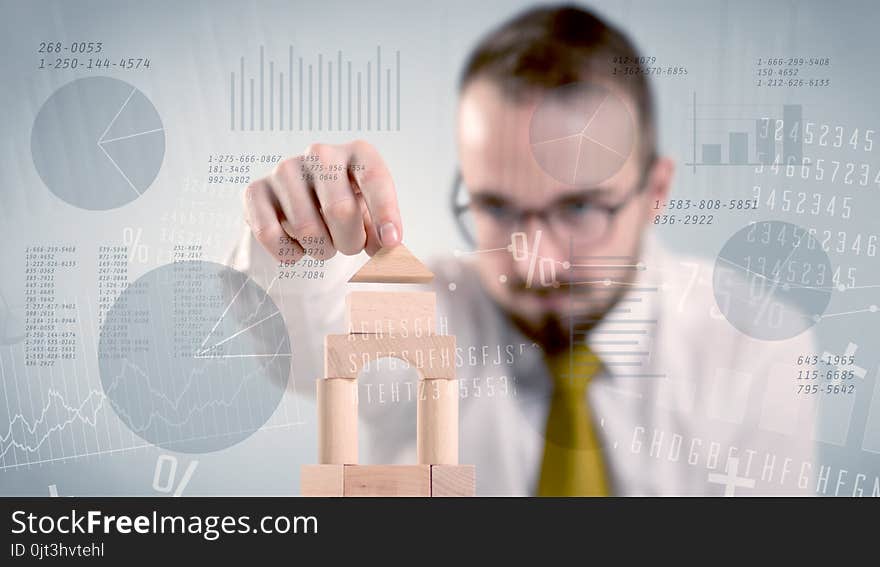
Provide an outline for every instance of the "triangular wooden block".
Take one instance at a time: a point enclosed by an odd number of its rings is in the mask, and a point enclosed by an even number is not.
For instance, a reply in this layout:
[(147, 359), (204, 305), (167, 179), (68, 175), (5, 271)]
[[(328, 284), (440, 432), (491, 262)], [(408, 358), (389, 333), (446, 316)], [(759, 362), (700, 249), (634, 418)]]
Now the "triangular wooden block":
[(383, 247), (364, 265), (350, 278), (349, 282), (362, 283), (427, 283), (433, 280), (434, 274), (403, 245), (399, 244), (392, 247)]

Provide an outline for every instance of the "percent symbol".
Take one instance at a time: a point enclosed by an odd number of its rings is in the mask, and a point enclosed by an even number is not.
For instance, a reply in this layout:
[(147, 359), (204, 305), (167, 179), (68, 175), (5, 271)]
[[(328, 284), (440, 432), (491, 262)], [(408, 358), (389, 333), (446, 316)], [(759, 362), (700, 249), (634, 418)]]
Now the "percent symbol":
[[(199, 460), (193, 460), (189, 463), (180, 480), (176, 488), (174, 486), (178, 464), (178, 460), (175, 456), (164, 454), (159, 456), (156, 465), (152, 486), (157, 492), (168, 494), (173, 492), (173, 496), (177, 497), (181, 496), (192, 477), (194, 472), (198, 465)], [(162, 482), (162, 478), (166, 463), (168, 463), (169, 469), (164, 482)]]
[(516, 232), (511, 235), (511, 242), (508, 248), (515, 261), (524, 261), (528, 259), (529, 263), (526, 282), (526, 288), (532, 288), (535, 272), (537, 267), (541, 286), (560, 287), (556, 277), (556, 261), (551, 258), (540, 257), (538, 253), (542, 236), (542, 230), (536, 230), (531, 252), (528, 246), (528, 238), (525, 232)]
[(123, 228), (123, 244), (129, 248), (129, 262), (131, 262), (136, 258), (139, 263), (146, 263), (148, 259), (148, 249), (146, 245), (141, 242), (142, 230), (141, 228), (134, 229), (130, 227)]

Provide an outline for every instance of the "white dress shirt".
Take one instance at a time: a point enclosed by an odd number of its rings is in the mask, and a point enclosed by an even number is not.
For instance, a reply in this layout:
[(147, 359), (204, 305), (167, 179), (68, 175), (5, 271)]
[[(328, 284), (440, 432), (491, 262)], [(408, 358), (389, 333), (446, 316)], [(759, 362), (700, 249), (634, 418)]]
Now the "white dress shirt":
[[(797, 395), (797, 356), (816, 352), (810, 331), (784, 341), (758, 341), (739, 332), (718, 312), (712, 290), (712, 266), (703, 260), (673, 255), (648, 236), (640, 257), (645, 266), (620, 302), (590, 334), (587, 343), (603, 360), (603, 369), (593, 380), (587, 392), (613, 495), (722, 495), (809, 494), (815, 446), (812, 441), (816, 418), (814, 397)], [(487, 295), (468, 259), (448, 258), (428, 264), (436, 276), (431, 286), (437, 293), (439, 331), (457, 336), (456, 363), (460, 389), (460, 462), (476, 465), (478, 495), (533, 495), (541, 463), (551, 383), (541, 349), (524, 336)], [(390, 289), (376, 284), (347, 284), (347, 280), (367, 259), (366, 254), (350, 257), (338, 255), (325, 263), (323, 279), (276, 279), (277, 264), (246, 229), (229, 262), (265, 288), (283, 313), (293, 346), (293, 390), (304, 396), (314, 396), (314, 381), (323, 375), (323, 336), (346, 332), (343, 321), (346, 292), (352, 289)], [(360, 456), (364, 463), (415, 463), (416, 371), (382, 363), (359, 376)]]

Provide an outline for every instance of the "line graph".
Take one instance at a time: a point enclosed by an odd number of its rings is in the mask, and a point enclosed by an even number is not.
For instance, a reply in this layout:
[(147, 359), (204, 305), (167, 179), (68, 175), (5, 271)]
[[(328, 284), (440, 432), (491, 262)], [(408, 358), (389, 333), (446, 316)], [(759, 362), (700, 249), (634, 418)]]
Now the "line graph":
[[(46, 367), (24, 366), (24, 344), (0, 348), (0, 383), (4, 384), (0, 402), (0, 471), (159, 447), (184, 452), (207, 451), (237, 443), (258, 431), (274, 430), (302, 425), (296, 397), (283, 396), (293, 355), (286, 332), (272, 328), (254, 337), (252, 329), (214, 350), (223, 356), (181, 356), (176, 363), (154, 350), (144, 356), (133, 352), (112, 361), (117, 373), (106, 373), (108, 360), (96, 360), (93, 353), (102, 351), (94, 330), (98, 328), (98, 307), (90, 297), (77, 298), (78, 356), (68, 364)], [(213, 274), (213, 278), (201, 278), (202, 284), (187, 292), (176, 291), (179, 297), (224, 299), (207, 303), (197, 308), (205, 321), (197, 337), (202, 341), (224, 306), (227, 320), (215, 329), (227, 337), (278, 308), (255, 283), (234, 270), (213, 264), (206, 266), (177, 266), (176, 276), (162, 284), (173, 291), (173, 280), (199, 283), (194, 274)], [(155, 334), (162, 333), (162, 324), (175, 321), (173, 304), (154, 310), (158, 317), (140, 327), (155, 325)], [(122, 314), (136, 311), (157, 296), (148, 290), (141, 303), (129, 301)], [(237, 289), (243, 290), (231, 306), (227, 303)], [(263, 351), (246, 350), (257, 345), (265, 347)], [(191, 313), (192, 304), (177, 314)], [(138, 325), (129, 324), (129, 331), (138, 331)], [(132, 289), (146, 289), (142, 281)], [(277, 316), (264, 323), (282, 321)], [(156, 372), (158, 360), (164, 372)], [(165, 270), (174, 276), (173, 265)], [(147, 279), (155, 284), (160, 278)]]
[[(77, 407), (69, 406), (62, 393), (51, 388), (48, 393), (48, 401), (41, 411), (39, 416), (30, 424), (22, 414), (16, 414), (10, 422), (8, 432), (0, 437), (0, 462), (4, 459), (7, 453), (13, 448), (31, 451), (37, 450), (48, 440), (52, 433), (63, 429), (78, 419), (94, 428), (97, 424), (97, 414), (103, 407), (105, 396), (99, 391), (90, 391), (88, 397)], [(70, 415), (63, 421), (48, 425), (50, 408), (59, 406)], [(13, 437), (16, 425), (20, 425), (22, 430), (33, 436), (35, 440), (27, 443), (23, 442), (21, 436), (17, 439)], [(94, 399), (98, 400), (91, 412), (90, 418), (86, 409)], [(37, 438), (37, 431), (42, 424), (46, 424), (46, 431)]]
[[(212, 407), (219, 406), (232, 407), (245, 385), (255, 377), (262, 368), (258, 368), (242, 377), (235, 389), (219, 399), (210, 399), (199, 405), (184, 408), (187, 412), (176, 420), (169, 418), (174, 413), (180, 413), (181, 408), (187, 397), (197, 385), (196, 378), (206, 373), (209, 368), (193, 368), (184, 382), (185, 386), (177, 393), (173, 399), (168, 397), (164, 391), (155, 388), (151, 383), (151, 378), (143, 369), (127, 360), (123, 364), (123, 372), (113, 380), (106, 390), (107, 397), (111, 397), (115, 390), (124, 379), (129, 369), (137, 375), (146, 385), (150, 395), (163, 404), (157, 409), (151, 409), (146, 418), (146, 423), (134, 423), (134, 417), (127, 412), (125, 407), (114, 405), (114, 408), (137, 433), (149, 430), (153, 425), (153, 420), (157, 419), (170, 426), (183, 426), (197, 414), (203, 412)], [(278, 342), (278, 349), (285, 342), (283, 338)], [(234, 433), (242, 433), (241, 429)], [(275, 357), (277, 353), (269, 356)]]
[[(286, 388), (292, 355), (284, 321), (278, 309), (265, 292), (244, 274), (222, 265), (203, 261), (187, 261), (166, 265), (145, 274), (130, 289), (143, 288), (147, 293), (125, 292), (106, 316), (105, 325), (112, 333), (102, 333), (99, 354), (104, 389), (124, 423), (140, 437), (163, 447), (170, 443), (181, 452), (210, 452), (237, 443), (261, 427), (275, 411)], [(150, 320), (132, 324), (132, 313), (150, 313)], [(145, 348), (133, 349), (116, 335), (131, 338)], [(205, 349), (211, 336), (224, 337)], [(210, 439), (187, 443), (183, 440), (206, 436)]]

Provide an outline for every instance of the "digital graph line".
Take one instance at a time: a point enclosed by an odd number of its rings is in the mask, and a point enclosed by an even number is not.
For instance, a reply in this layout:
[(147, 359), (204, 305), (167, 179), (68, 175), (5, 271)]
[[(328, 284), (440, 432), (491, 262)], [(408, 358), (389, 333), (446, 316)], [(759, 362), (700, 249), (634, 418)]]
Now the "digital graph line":
[[(15, 345), (0, 352), (0, 380), (4, 385), (2, 398), (8, 418), (0, 422), (0, 471), (153, 447), (158, 445), (146, 432), (160, 435), (160, 446), (170, 445), (185, 451), (194, 443), (235, 441), (260, 431), (303, 425), (296, 400), (284, 395), (279, 403), (259, 402), (266, 387), (286, 390), (270, 381), (283, 374), (269, 368), (288, 367), (293, 355), (287, 348), (288, 337), (272, 331), (263, 333), (264, 339), (274, 338), (266, 353), (247, 352), (248, 344), (237, 347), (239, 352), (216, 352), (216, 344), (203, 356), (191, 356), (190, 360), (201, 359), (199, 365), (156, 355), (145, 358), (151, 370), (132, 359), (122, 360), (121, 371), (104, 379), (103, 384), (93, 382), (89, 368), (93, 361), (81, 355), (90, 350), (87, 338), (79, 346), (77, 361), (61, 369), (62, 374), (51, 377), (52, 368), (45, 369), (41, 378), (16, 374), (15, 361), (24, 359), (24, 345)], [(270, 315), (267, 303), (253, 294), (246, 308), (259, 303), (260, 307), (243, 313), (256, 326), (280, 312), (274, 305)], [(94, 312), (98, 306), (85, 297), (85, 318), (80, 311), (80, 299), (75, 299), (79, 334), (91, 338), (95, 333), (85, 331), (89, 318), (97, 326)], [(177, 364), (187, 372), (182, 380), (167, 381), (167, 370), (174, 374)], [(229, 292), (236, 292), (242, 287), (237, 279)], [(249, 342), (264, 340), (251, 331)], [(224, 345), (233, 338), (226, 326)], [(236, 296), (241, 304), (248, 289)], [(102, 352), (95, 341), (93, 352)], [(31, 389), (45, 382), (49, 387)], [(240, 365), (252, 359), (258, 364)]]
[[(216, 348), (261, 323), (280, 313), (278, 310), (253, 324), (245, 328), (240, 330), (233, 335), (224, 339), (210, 347), (205, 348), (204, 346), (222, 322), (230, 310), (236, 302), (243, 289), (246, 287), (250, 280), (244, 279), (242, 284), (230, 300), (213, 326), (208, 334), (202, 342), (196, 355), (202, 355), (207, 352)], [(275, 275), (267, 287), (260, 301), (242, 321), (242, 323), (246, 323), (256, 317), (269, 297), (269, 292), (278, 280), (278, 275)]]
[[(31, 453), (39, 451), (55, 432), (61, 431), (76, 421), (97, 428), (98, 415), (105, 406), (106, 402), (125, 376), (127, 370), (137, 373), (153, 398), (177, 412), (187, 395), (192, 394), (192, 389), (197, 387), (195, 380), (198, 376), (208, 373), (208, 368), (192, 369), (186, 384), (175, 398), (170, 398), (162, 391), (155, 388), (151, 383), (150, 376), (142, 369), (126, 359), (123, 366), (123, 372), (115, 378), (105, 391), (92, 389), (78, 406), (71, 406), (59, 390), (50, 388), (47, 394), (47, 400), (36, 417), (29, 421), (22, 413), (15, 414), (10, 421), (6, 434), (0, 435), (0, 461), (13, 447)], [(231, 407), (247, 383), (259, 374), (259, 367), (244, 376), (228, 399), (212, 399), (202, 404), (189, 408), (189, 412), (177, 421), (167, 418), (168, 411), (152, 410), (146, 422), (140, 425), (135, 432), (142, 432), (153, 426), (153, 420), (158, 419), (170, 426), (180, 426), (189, 423), (195, 415), (217, 406)], [(31, 436), (36, 436), (36, 431), (46, 424), (46, 430), (36, 439), (27, 443), (13, 438), (16, 425), (20, 425), (23, 432)], [(50, 419), (57, 419), (59, 412), (67, 417), (51, 426), (47, 425)], [(0, 358), (0, 376), (6, 384), (7, 377), (4, 366)], [(276, 352), (266, 357), (273, 358), (291, 355), (287, 353)], [(114, 407), (117, 412), (130, 419), (124, 408)], [(278, 350), (282, 347), (285, 341), (281, 340), (278, 344)], [(0, 470), (7, 467), (0, 465)]]

